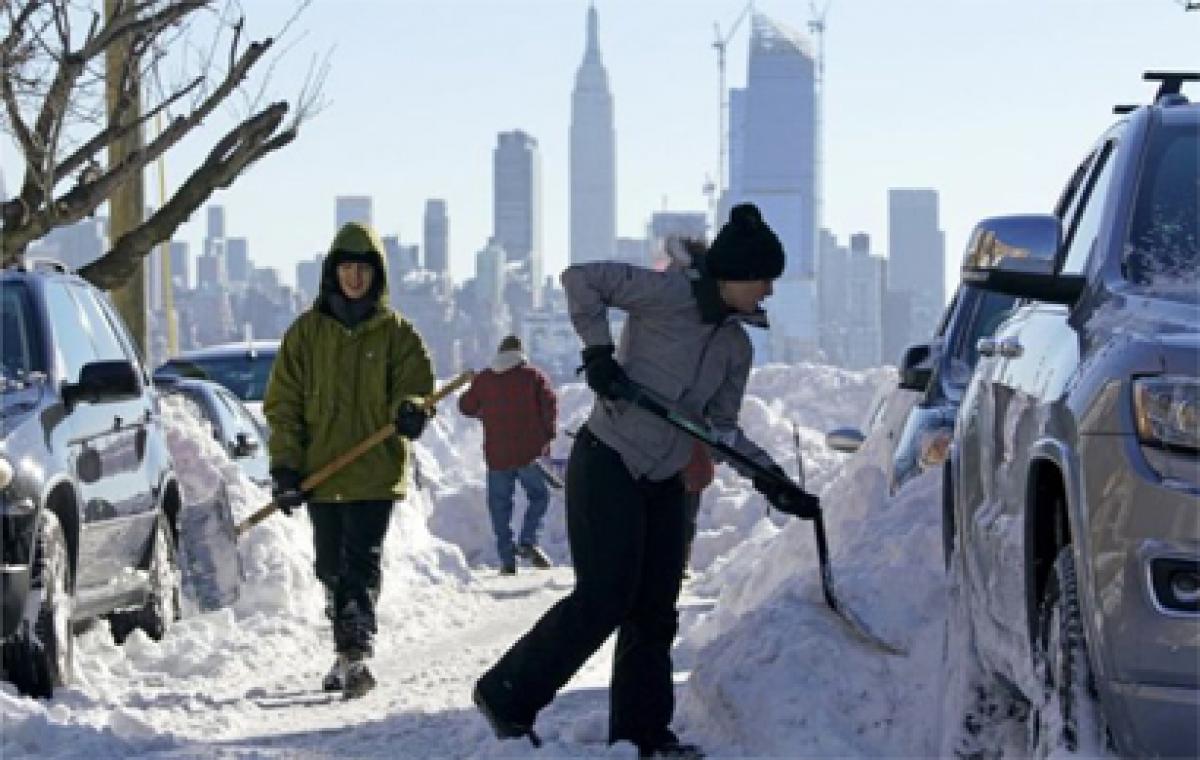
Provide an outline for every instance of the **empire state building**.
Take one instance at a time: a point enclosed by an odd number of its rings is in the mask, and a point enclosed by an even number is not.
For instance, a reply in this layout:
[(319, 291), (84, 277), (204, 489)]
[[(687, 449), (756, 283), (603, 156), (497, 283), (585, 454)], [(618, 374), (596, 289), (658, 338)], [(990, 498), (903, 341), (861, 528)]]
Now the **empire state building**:
[(602, 63), (598, 41), (598, 24), (595, 6), (588, 8), (586, 47), (583, 59), (577, 71), (572, 96), (572, 112), (570, 128), (569, 191), (570, 263), (577, 263), (614, 259), (616, 251), (616, 181), (615, 136), (612, 97), (609, 90), (607, 73)]

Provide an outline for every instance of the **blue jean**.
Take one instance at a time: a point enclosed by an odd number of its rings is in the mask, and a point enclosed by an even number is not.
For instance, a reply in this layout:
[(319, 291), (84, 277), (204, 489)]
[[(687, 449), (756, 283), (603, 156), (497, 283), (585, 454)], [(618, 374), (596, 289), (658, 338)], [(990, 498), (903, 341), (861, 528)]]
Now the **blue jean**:
[(486, 479), (488, 508), (497, 542), (497, 548), (501, 563), (507, 565), (515, 562), (515, 549), (511, 527), (515, 482), (520, 481), (528, 502), (518, 540), (520, 544), (537, 545), (541, 523), (547, 509), (549, 497), (547, 485), (543, 475), (534, 463), (525, 466), (506, 470), (488, 470)]

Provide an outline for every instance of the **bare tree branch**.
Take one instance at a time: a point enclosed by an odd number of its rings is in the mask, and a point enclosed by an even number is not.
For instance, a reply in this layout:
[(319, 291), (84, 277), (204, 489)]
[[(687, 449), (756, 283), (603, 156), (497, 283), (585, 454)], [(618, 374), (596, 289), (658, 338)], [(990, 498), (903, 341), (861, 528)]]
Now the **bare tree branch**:
[(111, 288), (121, 284), (131, 275), (140, 259), (148, 253), (157, 242), (169, 238), (182, 223), (213, 194), (216, 188), (228, 187), (249, 165), (267, 153), (287, 145), (296, 137), (296, 130), (289, 129), (275, 135), (288, 110), (287, 103), (278, 102), (247, 120), (226, 135), (210, 153), (207, 159), (185, 182), (169, 201), (138, 228), (121, 236), (107, 255), (79, 270), (81, 276), (101, 288)]
[[(0, 13), (10, 23), (0, 42), (0, 99), (7, 117), (0, 128), (11, 133), (23, 155), (27, 171), (18, 197), (0, 201), (0, 267), (21, 259), (29, 245), (55, 229), (91, 215), (124, 184), (140, 176), (146, 167), (203, 124), (234, 93), (238, 92), (275, 40), (243, 41), (244, 19), (226, 12), (237, 5), (230, 0), (123, 0), (104, 18), (74, 0), (4, 0)], [(169, 237), (217, 188), (227, 187), (258, 159), (293, 142), (301, 122), (318, 110), (328, 60), (315, 73), (311, 68), (294, 109), (279, 101), (245, 118), (218, 141), (206, 159), (152, 217), (117, 240), (111, 250), (84, 271), (103, 287), (118, 285), (154, 245)], [(191, 14), (224, 3), (212, 41), (228, 40), (228, 69), (220, 72), (211, 55), (202, 56), (202, 70), (165, 85), (159, 71), (164, 61), (180, 61), (195, 70), (186, 36)], [(151, 141), (105, 167), (100, 153), (184, 101), (194, 99), (183, 115), (175, 115)], [(104, 72), (105, 53), (115, 45), (123, 46), (120, 71)], [(59, 184), (78, 172), (75, 184), (56, 193)], [(152, 92), (148, 106), (136, 114), (132, 108)], [(110, 85), (116, 89), (112, 101), (104, 94)], [(294, 0), (305, 8), (311, 0)]]

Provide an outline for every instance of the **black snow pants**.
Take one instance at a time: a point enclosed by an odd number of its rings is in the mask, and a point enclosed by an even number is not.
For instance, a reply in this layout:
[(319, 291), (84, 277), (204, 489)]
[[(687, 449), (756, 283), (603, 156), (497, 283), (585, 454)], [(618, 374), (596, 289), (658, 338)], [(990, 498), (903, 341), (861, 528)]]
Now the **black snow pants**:
[(325, 588), (328, 602), (327, 611), (332, 620), (336, 652), (357, 657), (372, 656), (374, 636), (377, 630), (375, 605), (381, 585), (381, 557), (382, 545), (389, 526), (393, 501), (370, 501), (310, 503), (307, 510), (313, 525), (316, 576)]
[(632, 477), (618, 454), (583, 427), (572, 449), (566, 475), (566, 507), (568, 536), (576, 577), (575, 590), (551, 608), (479, 681), (480, 691), (499, 717), (531, 726), (538, 711), (548, 704), (557, 692), (614, 631), (618, 631), (610, 688), (610, 744), (622, 740), (653, 746), (668, 738), (674, 702), (670, 649), (677, 629), (676, 605), (683, 576), (683, 488), (679, 477), (656, 482)]

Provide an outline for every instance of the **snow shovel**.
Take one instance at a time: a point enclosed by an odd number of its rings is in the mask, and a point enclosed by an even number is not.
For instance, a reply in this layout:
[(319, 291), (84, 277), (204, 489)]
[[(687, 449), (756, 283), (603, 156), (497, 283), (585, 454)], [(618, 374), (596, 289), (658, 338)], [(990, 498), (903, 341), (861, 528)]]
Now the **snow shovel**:
[[(623, 388), (623, 398), (658, 417), (760, 476), (777, 481), (782, 477), (767, 469), (736, 449), (720, 440), (712, 430), (687, 418), (649, 395), (649, 391), (630, 380)], [(862, 640), (889, 654), (898, 655), (907, 654), (904, 649), (884, 640), (870, 630), (863, 621), (839, 600), (835, 592), (822, 513), (818, 510), (817, 515), (812, 520), (815, 536), (824, 599), (831, 610)]]
[[(395, 424), (390, 422), (302, 481), (300, 487), (303, 492), (308, 492), (358, 458), (364, 453), (395, 434)], [(433, 392), (424, 402), (424, 409), (431, 409), (443, 398), (471, 381), (474, 373), (468, 370), (461, 373), (451, 381)], [(236, 527), (236, 535), (240, 536), (278, 509), (278, 505), (273, 501), (257, 510)]]
[(563, 480), (560, 476), (561, 471), (557, 464), (563, 460), (555, 460), (551, 458), (539, 456), (535, 458), (534, 463), (543, 477), (550, 486), (557, 490), (561, 490), (564, 486)]

